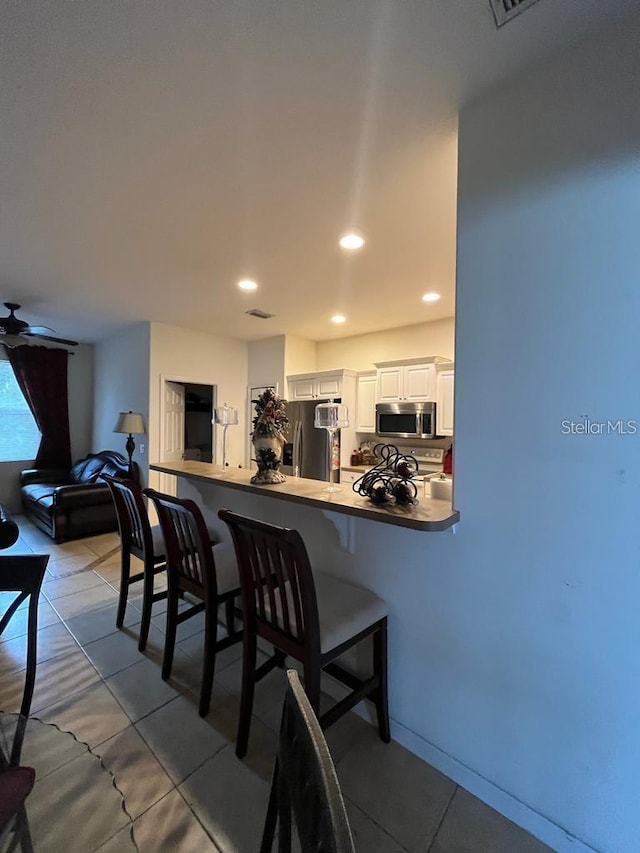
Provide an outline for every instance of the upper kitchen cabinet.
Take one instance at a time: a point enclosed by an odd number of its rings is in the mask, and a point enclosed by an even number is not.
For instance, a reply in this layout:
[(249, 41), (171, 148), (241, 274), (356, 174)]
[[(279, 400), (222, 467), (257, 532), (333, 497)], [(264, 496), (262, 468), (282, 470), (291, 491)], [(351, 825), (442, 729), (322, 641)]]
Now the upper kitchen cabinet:
[(425, 402), (435, 401), (436, 395), (436, 363), (446, 363), (447, 359), (437, 356), (428, 358), (416, 359), (407, 359), (400, 361), (377, 363), (377, 402), (391, 402), (404, 401)]
[(436, 406), (436, 430), (438, 436), (452, 436), (454, 424), (454, 363), (443, 365), (438, 365), (437, 369), (436, 386), (437, 393)]
[(288, 399), (292, 402), (327, 398), (332, 399), (343, 396), (345, 376), (355, 377), (354, 371), (338, 370), (340, 371), (323, 371), (312, 374), (300, 374), (287, 376), (288, 388)]
[(357, 380), (356, 403), (356, 421), (355, 426), (356, 432), (360, 432), (375, 433), (375, 410), (377, 383), (377, 375), (375, 371), (358, 374)]

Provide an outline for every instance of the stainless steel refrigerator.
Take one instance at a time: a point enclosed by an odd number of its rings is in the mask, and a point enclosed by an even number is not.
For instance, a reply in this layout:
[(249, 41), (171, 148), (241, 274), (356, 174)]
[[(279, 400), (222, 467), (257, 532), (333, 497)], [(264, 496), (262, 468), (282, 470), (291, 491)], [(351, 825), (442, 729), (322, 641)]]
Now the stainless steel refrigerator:
[[(329, 402), (328, 399), (287, 403), (286, 410), (289, 421), (288, 442), (284, 445), (282, 471), (287, 475), (327, 481), (327, 470), (329, 443), (326, 430), (314, 426), (315, 408), (318, 403)], [(331, 482), (339, 482), (340, 431), (333, 436)], [(333, 399), (334, 403), (341, 401)]]

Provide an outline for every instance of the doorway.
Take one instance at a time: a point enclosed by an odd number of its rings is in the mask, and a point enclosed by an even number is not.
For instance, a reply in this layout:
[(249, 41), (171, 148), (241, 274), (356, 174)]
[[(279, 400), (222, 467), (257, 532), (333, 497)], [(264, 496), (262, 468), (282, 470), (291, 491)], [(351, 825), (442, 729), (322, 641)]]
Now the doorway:
[(184, 444), (184, 459), (197, 459), (210, 464), (213, 460), (213, 433), (212, 428), (214, 392), (213, 386), (190, 383), (184, 385), (185, 395)]
[[(213, 462), (215, 444), (214, 439), (213, 411), (215, 406), (216, 392), (215, 386), (183, 380), (163, 379), (162, 384), (160, 422), (160, 461), (165, 462), (176, 462), (188, 459)], [(169, 494), (176, 495), (177, 477), (167, 474), (160, 474), (159, 490)]]

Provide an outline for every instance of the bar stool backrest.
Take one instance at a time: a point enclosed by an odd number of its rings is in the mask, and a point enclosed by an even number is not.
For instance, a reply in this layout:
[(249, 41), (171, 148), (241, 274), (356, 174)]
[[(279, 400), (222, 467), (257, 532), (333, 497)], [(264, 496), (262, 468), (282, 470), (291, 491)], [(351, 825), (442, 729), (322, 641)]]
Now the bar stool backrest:
[(298, 531), (280, 527), (239, 515), (228, 510), (222, 510), (217, 514), (229, 527), (235, 546), (242, 593), (245, 624), (247, 630), (254, 630), (268, 641), (273, 642), (286, 653), (299, 655), (303, 647), (308, 654), (320, 653), (320, 630), (316, 595), (312, 572), (306, 548)]
[(151, 489), (147, 489), (143, 492), (154, 502), (165, 542), (168, 571), (178, 580), (180, 588), (196, 592), (203, 598), (217, 596), (217, 585), (214, 559), (211, 546), (210, 535), (198, 505), (190, 499), (183, 499), (160, 493)]
[[(323, 733), (295, 670), (290, 670), (286, 673), (289, 681), (282, 712), (277, 758), (277, 765), (273, 783), (280, 825), (280, 850), (291, 851), (290, 821), (293, 814), (302, 850), (320, 853), (356, 853), (344, 802), (333, 762)], [(273, 841), (273, 824), (267, 820), (261, 851), (271, 850)]]
[(130, 479), (122, 479), (103, 474), (102, 477), (110, 489), (115, 505), (119, 528), (122, 547), (127, 548), (134, 554), (143, 560), (145, 555), (153, 556), (153, 545), (151, 529), (141, 487), (138, 483)]

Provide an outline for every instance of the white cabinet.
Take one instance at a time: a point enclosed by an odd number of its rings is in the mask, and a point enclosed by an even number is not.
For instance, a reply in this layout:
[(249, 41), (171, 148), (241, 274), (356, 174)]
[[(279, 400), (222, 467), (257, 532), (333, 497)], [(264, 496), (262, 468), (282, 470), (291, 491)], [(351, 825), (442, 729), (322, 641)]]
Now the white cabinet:
[(343, 385), (342, 379), (343, 371), (332, 373), (319, 373), (315, 376), (309, 375), (288, 377), (288, 387), (289, 391), (288, 398), (291, 402), (327, 398), (342, 397)]
[(414, 401), (434, 401), (436, 392), (436, 365), (432, 363), (418, 363), (414, 364), (382, 367), (377, 370), (377, 402)]
[(439, 436), (452, 436), (454, 424), (454, 377), (455, 373), (453, 364), (438, 369), (436, 383), (437, 387), (436, 424), (436, 431)]
[(362, 373), (357, 376), (356, 405), (356, 413), (355, 428), (356, 432), (375, 433), (375, 411), (377, 380), (377, 376), (375, 372)]
[(345, 469), (341, 469), (340, 476), (340, 482), (343, 484), (351, 484), (355, 483), (358, 478), (363, 475), (359, 473), (352, 471), (346, 471)]
[(402, 367), (390, 367), (379, 369), (377, 375), (377, 402), (389, 402), (396, 401), (402, 398), (403, 389), (404, 385), (403, 381), (404, 375)]

